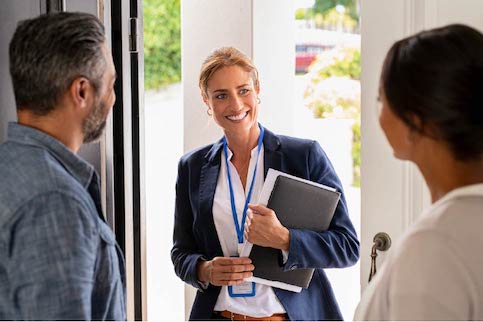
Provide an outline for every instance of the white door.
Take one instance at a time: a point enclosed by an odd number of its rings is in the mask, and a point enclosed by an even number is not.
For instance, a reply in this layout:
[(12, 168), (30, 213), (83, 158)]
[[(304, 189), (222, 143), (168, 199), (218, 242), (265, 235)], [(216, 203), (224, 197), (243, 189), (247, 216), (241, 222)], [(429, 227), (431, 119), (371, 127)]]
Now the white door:
[[(408, 228), (418, 217), (424, 208), (430, 204), (429, 194), (418, 170), (411, 164), (397, 160), (392, 156), (392, 152), (378, 124), (377, 101), (379, 77), (385, 54), (394, 41), (419, 31), (452, 23), (463, 23), (483, 31), (483, 0), (390, 0), (363, 0), (361, 4), (362, 29), (361, 34), (362, 43), (361, 74), (362, 98), (362, 120), (361, 131), (362, 135), (361, 226), (361, 287), (362, 291), (367, 284), (370, 267), (370, 256), (374, 235), (379, 232), (389, 233), (393, 246)], [(381, 265), (386, 254), (382, 252), (377, 258), (377, 266)]]

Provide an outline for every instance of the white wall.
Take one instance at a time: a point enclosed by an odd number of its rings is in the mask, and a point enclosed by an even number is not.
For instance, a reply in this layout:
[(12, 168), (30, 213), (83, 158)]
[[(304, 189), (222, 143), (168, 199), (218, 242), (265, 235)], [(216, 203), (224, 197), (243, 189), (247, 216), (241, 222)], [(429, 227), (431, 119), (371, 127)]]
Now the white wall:
[(472, 26), (483, 32), (483, 2), (480, 0), (461, 0), (457, 1), (447, 0), (434, 0), (428, 1), (433, 7), (435, 2), (437, 6), (434, 20), (437, 26), (452, 23), (464, 23)]

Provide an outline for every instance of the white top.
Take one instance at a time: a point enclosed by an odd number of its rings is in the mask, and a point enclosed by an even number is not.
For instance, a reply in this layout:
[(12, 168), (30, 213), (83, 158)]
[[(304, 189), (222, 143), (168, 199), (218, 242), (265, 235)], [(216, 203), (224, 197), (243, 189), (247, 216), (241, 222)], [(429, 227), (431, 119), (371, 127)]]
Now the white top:
[(483, 184), (476, 184), (453, 190), (429, 208), (401, 240), (397, 247), (389, 254), (382, 268), (368, 286), (356, 311), (354, 320), (483, 320)]
[[(238, 255), (238, 241), (231, 208), (228, 180), (224, 152), (222, 152), (220, 170), (212, 210), (216, 229), (223, 253), (226, 257)], [(214, 310), (219, 311), (227, 310), (235, 313), (257, 317), (263, 317), (270, 316), (276, 313), (285, 313), (285, 310), (273, 291), (272, 287), (260, 284), (256, 284), (256, 295), (253, 297), (230, 297), (228, 291), (228, 287), (223, 286), (217, 300)], [(257, 157), (257, 146), (251, 152), (251, 157), (247, 177), (245, 191), (235, 167), (230, 161), (233, 154), (228, 148), (228, 157), (231, 177), (235, 201), (239, 224), (241, 224), (243, 210), (245, 202), (250, 186)], [(257, 203), (264, 181), (264, 149), (262, 145), (259, 157), (257, 171), (250, 203)]]

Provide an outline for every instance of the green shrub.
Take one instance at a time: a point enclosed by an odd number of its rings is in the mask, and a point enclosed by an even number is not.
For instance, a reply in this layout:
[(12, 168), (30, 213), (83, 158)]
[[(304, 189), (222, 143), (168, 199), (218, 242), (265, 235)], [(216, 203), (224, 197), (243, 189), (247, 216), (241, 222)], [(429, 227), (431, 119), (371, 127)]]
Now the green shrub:
[(317, 74), (321, 79), (328, 78), (335, 76), (345, 76), (359, 81), (361, 72), (360, 55), (360, 51), (358, 48), (348, 47), (339, 47), (320, 55), (314, 63), (314, 67), (312, 69), (317, 69)]
[(351, 16), (345, 13), (343, 14), (338, 13), (335, 8), (333, 8), (323, 14), (319, 13), (314, 14), (316, 27), (322, 29), (330, 29), (334, 30), (340, 28), (347, 31), (351, 31), (355, 30), (358, 26), (358, 21), (353, 19)]
[(315, 118), (346, 118), (355, 119), (359, 116), (360, 106), (360, 82), (346, 77), (334, 77), (325, 78), (317, 78), (317, 82), (309, 83), (305, 93), (305, 104), (312, 112)]
[(314, 12), (326, 15), (328, 12), (332, 10), (338, 5), (343, 5), (344, 7), (345, 14), (349, 15), (353, 20), (358, 21), (359, 17), (357, 0), (315, 0), (315, 3), (313, 7)]
[(311, 66), (307, 76), (309, 80), (304, 94), (305, 100), (305, 105), (312, 110), (314, 117), (319, 118), (331, 117), (340, 118), (349, 118), (358, 119), (360, 112), (360, 49), (351, 47), (337, 47), (319, 55)]
[(144, 61), (145, 89), (155, 89), (172, 83), (179, 82), (181, 78), (181, 42), (180, 31), (180, 0), (144, 0), (143, 4), (144, 8)]
[(296, 10), (295, 15), (295, 19), (298, 20), (310, 19), (312, 16), (312, 9), (308, 9), (300, 8)]

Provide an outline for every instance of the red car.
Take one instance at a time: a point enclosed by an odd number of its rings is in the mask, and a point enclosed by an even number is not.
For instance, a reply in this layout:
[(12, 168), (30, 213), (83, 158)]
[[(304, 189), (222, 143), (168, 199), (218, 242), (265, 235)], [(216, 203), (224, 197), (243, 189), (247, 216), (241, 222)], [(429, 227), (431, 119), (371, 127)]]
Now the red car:
[(296, 73), (306, 73), (310, 65), (316, 58), (318, 54), (326, 50), (333, 48), (333, 46), (314, 43), (305, 43), (301, 44), (296, 44)]

